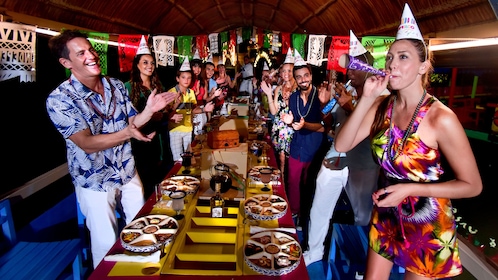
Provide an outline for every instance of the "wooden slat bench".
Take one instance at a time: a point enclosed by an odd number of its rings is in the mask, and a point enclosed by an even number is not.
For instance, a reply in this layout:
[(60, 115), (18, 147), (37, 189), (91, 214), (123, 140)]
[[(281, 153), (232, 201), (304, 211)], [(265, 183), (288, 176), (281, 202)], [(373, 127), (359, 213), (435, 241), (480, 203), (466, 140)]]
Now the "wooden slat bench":
[(18, 241), (17, 238), (9, 200), (5, 199), (0, 202), (0, 223), (2, 227), (4, 237), (1, 244), (2, 254), (0, 257), (0, 279), (57, 279), (66, 269), (72, 263), (73, 279), (81, 279), (82, 265), (80, 239), (73, 239), (57, 241), (45, 242)]

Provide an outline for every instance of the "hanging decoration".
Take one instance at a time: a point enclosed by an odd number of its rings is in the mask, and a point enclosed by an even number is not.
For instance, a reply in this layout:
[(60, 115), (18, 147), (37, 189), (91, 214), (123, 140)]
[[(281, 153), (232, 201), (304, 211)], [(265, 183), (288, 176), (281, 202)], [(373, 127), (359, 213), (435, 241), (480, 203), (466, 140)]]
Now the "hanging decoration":
[(256, 28), (257, 40), (258, 48), (260, 48), (264, 46), (264, 36), (261, 28)]
[(89, 40), (93, 47), (99, 55), (100, 62), (100, 66), (102, 75), (107, 75), (107, 64), (108, 66), (107, 60), (108, 62), (107, 55), (108, 47), (109, 35), (108, 33), (92, 32), (88, 32), (87, 35)]
[(253, 28), (247, 27), (243, 27), (242, 30), (242, 39), (245, 40), (249, 40), (251, 39), (252, 29)]
[(237, 40), (236, 41), (237, 45), (240, 44), (242, 44), (244, 40), (243, 37), (243, 29), (241, 28), (237, 28), (236, 31)]
[(279, 32), (277, 31), (273, 31), (272, 38), (271, 46), (272, 48), (270, 49), (274, 52), (279, 52), (280, 50), (280, 45), (281, 47)]
[(387, 51), (395, 40), (395, 37), (370, 36), (364, 36), (361, 41), (362, 45), (371, 53), (374, 58), (374, 62), (373, 67), (379, 69), (385, 68), (385, 58)]
[(177, 39), (178, 48), (179, 62), (182, 63), (186, 56), (187, 57), (192, 58), (192, 36), (178, 36)]
[(35, 60), (36, 48), (36, 27), (32, 26), (18, 24), (5, 22), (0, 22), (0, 81), (11, 79), (19, 76), (21, 82), (35, 82), (36, 80)]
[(299, 52), (300, 55), (301, 53), (303, 57), (305, 53), (304, 45), (307, 38), (307, 35), (305, 34), (292, 34), (292, 44), (293, 48)]
[(270, 30), (266, 30), (264, 31), (263, 42), (263, 47), (267, 49), (269, 49), (271, 45), (270, 43), (272, 40), (272, 35), (273, 35), (271, 31)]
[(198, 35), (200, 36), (196, 36), (196, 48), (199, 52), (199, 55), (201, 59), (205, 60), (209, 54), (209, 49), (207, 44), (208, 40), (208, 36), (206, 35)]
[(286, 32), (282, 32), (281, 35), (281, 44), (282, 52), (283, 54), (287, 54), (287, 50), (291, 47), (290, 33)]
[(221, 51), (222, 53), (223, 59), (225, 66), (230, 66), (228, 65), (227, 64), (227, 57), (230, 61), (230, 65), (233, 65), (231, 58), (228, 51), (228, 36), (229, 36), (228, 32), (220, 32), (219, 34), (221, 47)]
[(308, 63), (317, 66), (321, 66), (322, 63), (324, 59), (323, 59), (325, 40), (326, 36), (324, 35), (311, 35), (309, 36), (308, 47), (308, 52), (307, 59)]
[(228, 54), (230, 58), (230, 60), (235, 67), (237, 61), (236, 44), (236, 34), (235, 30), (231, 30), (229, 33), (230, 37), (228, 45)]
[(218, 39), (218, 33), (212, 33), (208, 35), (209, 40), (210, 44), (210, 53), (213, 54), (219, 54)]
[(155, 58), (157, 66), (174, 66), (175, 64), (174, 56), (173, 55), (175, 38), (172, 36), (167, 36), (162, 35), (158, 36), (153, 36), (153, 47), (155, 55)]
[(120, 34), (118, 37), (118, 57), (121, 74), (122, 73), (131, 71), (132, 67), (133, 60), (137, 51), (142, 35), (138, 34)]
[(339, 58), (342, 54), (349, 54), (349, 43), (350, 39), (349, 36), (332, 36), (332, 39), (329, 50), (328, 55), (327, 70), (334, 70), (338, 72), (343, 72), (341, 73), (346, 74), (346, 69), (340, 66), (338, 62)]

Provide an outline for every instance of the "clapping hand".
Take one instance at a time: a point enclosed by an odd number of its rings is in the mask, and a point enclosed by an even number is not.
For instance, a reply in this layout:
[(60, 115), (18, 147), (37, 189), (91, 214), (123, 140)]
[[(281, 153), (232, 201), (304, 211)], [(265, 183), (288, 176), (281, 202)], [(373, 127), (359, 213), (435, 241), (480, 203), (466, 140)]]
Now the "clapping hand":
[(163, 109), (168, 104), (172, 102), (177, 97), (177, 93), (173, 92), (169, 92), (157, 93), (157, 89), (154, 89), (148, 97), (146, 106), (153, 112), (157, 112)]
[(272, 95), (272, 89), (271, 87), (267, 82), (263, 81), (260, 86), (261, 86), (261, 88), (265, 94), (269, 97), (273, 96)]
[(319, 94), (318, 96), (322, 104), (327, 103), (331, 98), (331, 85), (326, 81), (324, 81), (319, 88)]
[(204, 107), (204, 112), (208, 112), (208, 113), (213, 111), (215, 106), (215, 104), (213, 102), (209, 102), (205, 104)]
[(173, 114), (171, 118), (171, 120), (172, 120), (176, 123), (180, 123), (183, 119), (183, 114)]
[(294, 122), (293, 121), (292, 126), (294, 130), (299, 130), (304, 127), (305, 121), (303, 117), (301, 117), (299, 121), (300, 122)]
[(291, 111), (287, 114), (283, 114), (282, 117), (282, 121), (288, 125), (292, 124), (292, 123), (294, 119), (292, 112)]
[(156, 133), (156, 131), (153, 131), (152, 133), (145, 135), (137, 128), (135, 124), (132, 124), (128, 126), (129, 131), (130, 131), (132, 137), (138, 140), (146, 142), (150, 142), (152, 140)]

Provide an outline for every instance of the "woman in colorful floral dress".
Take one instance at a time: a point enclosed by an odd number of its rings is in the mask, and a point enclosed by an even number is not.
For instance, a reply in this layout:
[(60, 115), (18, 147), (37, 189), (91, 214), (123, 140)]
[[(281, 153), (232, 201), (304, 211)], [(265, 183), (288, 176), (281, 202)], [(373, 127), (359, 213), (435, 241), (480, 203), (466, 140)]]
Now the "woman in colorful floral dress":
[(280, 75), (282, 80), (282, 84), (276, 87), (273, 95), (271, 88), (266, 82), (262, 82), (261, 88), (268, 97), (270, 113), (274, 115), (273, 124), (271, 128), (271, 137), (275, 152), (278, 156), (279, 169), (280, 169), (282, 177), (285, 181), (285, 168), (290, 149), (290, 144), (294, 130), (292, 127), (283, 122), (282, 115), (289, 113), (288, 101), (291, 94), (297, 87), (297, 85), (293, 77), (293, 63), (284, 63), (280, 70)]
[[(406, 268), (405, 279), (430, 279), (452, 277), (462, 272), (456, 237), (456, 226), (450, 199), (478, 196), (482, 189), (482, 183), (473, 153), (463, 128), (454, 112), (434, 97), (427, 93), (425, 89), (430, 71), (432, 67), (424, 41), (413, 39), (397, 39), (392, 45), (386, 57), (386, 76), (373, 76), (366, 81), (363, 94), (356, 108), (336, 138), (336, 149), (341, 152), (346, 152), (368, 136), (372, 138), (372, 149), (376, 160), (380, 165), (385, 181), (372, 196), (374, 205), (369, 236), (369, 247), (365, 279), (388, 279), (393, 263)], [(443, 182), (439, 181), (443, 170), (441, 166), (441, 157), (443, 153), (455, 175), (455, 179)], [(389, 97), (380, 96), (389, 83), (393, 93)]]

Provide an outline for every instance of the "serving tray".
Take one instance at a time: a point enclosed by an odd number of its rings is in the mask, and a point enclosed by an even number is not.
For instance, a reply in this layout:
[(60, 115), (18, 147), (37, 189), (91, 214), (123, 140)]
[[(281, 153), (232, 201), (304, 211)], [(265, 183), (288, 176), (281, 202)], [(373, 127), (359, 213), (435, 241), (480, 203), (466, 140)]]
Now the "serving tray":
[(120, 235), (121, 246), (122, 245), (124, 249), (134, 252), (152, 252), (158, 250), (163, 245), (167, 245), (174, 239), (179, 227), (178, 222), (172, 217), (165, 215), (149, 215), (147, 216), (141, 217), (134, 220), (123, 228)]
[(244, 258), (246, 263), (250, 268), (259, 273), (270, 276), (280, 276), (291, 272), (299, 265), (302, 252), (299, 242), (289, 235), (276, 231), (265, 231), (253, 235), (248, 239), (244, 247)]

